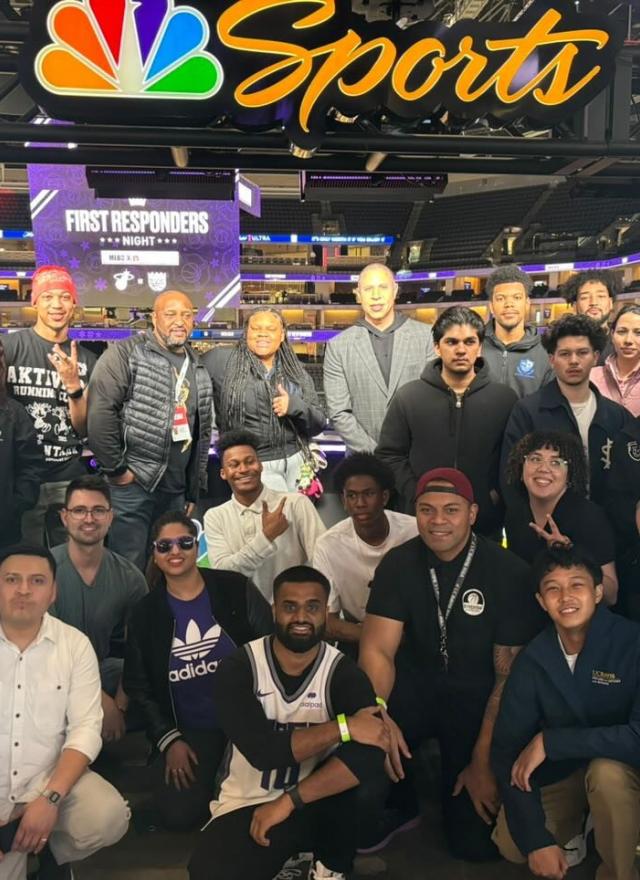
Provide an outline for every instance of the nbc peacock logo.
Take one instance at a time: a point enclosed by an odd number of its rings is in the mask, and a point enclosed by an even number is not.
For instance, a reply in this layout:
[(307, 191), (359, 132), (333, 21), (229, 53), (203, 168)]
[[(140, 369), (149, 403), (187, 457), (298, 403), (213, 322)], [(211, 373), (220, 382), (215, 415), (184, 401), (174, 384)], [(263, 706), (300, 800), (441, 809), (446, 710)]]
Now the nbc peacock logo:
[(189, 6), (174, 7), (174, 0), (63, 0), (53, 6), (47, 18), (47, 30), (52, 42), (39, 52), (35, 61), (35, 73), (42, 87), (53, 94), (86, 98), (184, 99), (201, 100), (210, 98), (221, 89), (225, 74), (219, 60), (205, 49), (210, 37), (209, 25), (202, 13)]

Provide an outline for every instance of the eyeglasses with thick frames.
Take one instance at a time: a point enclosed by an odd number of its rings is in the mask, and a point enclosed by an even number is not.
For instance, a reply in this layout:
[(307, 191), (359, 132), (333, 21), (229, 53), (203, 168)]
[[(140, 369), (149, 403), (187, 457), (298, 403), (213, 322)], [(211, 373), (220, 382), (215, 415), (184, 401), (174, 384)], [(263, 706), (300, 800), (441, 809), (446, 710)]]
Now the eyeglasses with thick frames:
[(90, 516), (97, 521), (104, 520), (111, 510), (111, 507), (99, 506), (89, 508), (81, 506), (70, 508), (66, 508), (67, 513), (75, 520), (83, 520)]
[(168, 553), (173, 547), (177, 546), (184, 551), (193, 549), (196, 541), (196, 538), (192, 536), (181, 536), (174, 539), (160, 539), (153, 542), (153, 546), (157, 553), (164, 555)]
[(525, 461), (535, 468), (538, 468), (544, 465), (548, 466), (551, 470), (557, 471), (561, 471), (567, 468), (568, 464), (567, 460), (557, 457), (546, 459), (538, 453), (532, 453), (524, 457)]

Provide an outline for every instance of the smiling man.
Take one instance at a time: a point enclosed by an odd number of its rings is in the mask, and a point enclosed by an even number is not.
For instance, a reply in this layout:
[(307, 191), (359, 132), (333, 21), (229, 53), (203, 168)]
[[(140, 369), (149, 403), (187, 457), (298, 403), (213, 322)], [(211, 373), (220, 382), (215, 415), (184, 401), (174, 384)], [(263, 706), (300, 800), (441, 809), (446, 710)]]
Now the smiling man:
[(261, 591), (267, 600), (271, 602), (273, 578), (283, 569), (311, 561), (318, 536), (324, 533), (325, 528), (312, 502), (302, 493), (281, 493), (262, 484), (263, 465), (257, 454), (258, 438), (246, 431), (229, 431), (220, 437), (217, 450), (221, 469), (219, 474), (230, 486), (233, 496), (228, 502), (209, 509), (203, 517), (210, 564), (214, 568), (239, 572), (251, 578)]
[[(520, 400), (513, 409), (505, 431), (500, 472), (504, 480), (509, 453), (516, 442), (533, 431), (565, 431), (577, 435), (581, 440), (589, 465), (589, 497), (597, 503), (602, 503), (604, 499), (606, 478), (611, 468), (611, 457), (614, 440), (631, 420), (630, 414), (620, 405), (604, 397), (590, 380), (590, 372), (597, 364), (599, 355), (606, 343), (606, 334), (602, 327), (585, 315), (566, 315), (549, 327), (542, 340), (556, 378), (536, 392)], [(505, 484), (505, 492), (510, 491)]]
[(492, 761), (504, 801), (494, 836), (501, 853), (512, 862), (527, 862), (533, 875), (559, 880), (584, 856), (584, 842), (581, 836), (587, 811), (591, 813), (597, 850), (603, 862), (596, 873), (597, 880), (633, 880), (636, 876), (635, 857), (640, 825), (640, 761), (638, 745), (638, 727), (640, 715), (640, 626), (604, 608), (600, 568), (581, 548), (553, 548), (543, 551), (534, 563), (532, 577), (539, 603), (550, 618), (549, 626), (518, 656), (505, 689), (493, 738)]
[(361, 851), (380, 850), (394, 833), (416, 825), (419, 813), (417, 796), (408, 778), (413, 777), (411, 755), (426, 738), (437, 738), (442, 762), (442, 805), (444, 828), (449, 848), (455, 857), (477, 862), (497, 856), (490, 839), (492, 819), (499, 805), (495, 781), (489, 765), (489, 748), (501, 693), (514, 656), (536, 631), (539, 620), (527, 583), (528, 565), (494, 542), (473, 533), (478, 511), (470, 481), (461, 471), (451, 468), (437, 468), (424, 474), (417, 484), (415, 506), (419, 536), (389, 551), (375, 571), (360, 643), (360, 662), (381, 701), (388, 706), (392, 744), (386, 771), (398, 787), (392, 791), (387, 811), (361, 824), (365, 832), (360, 841)]
[(115, 517), (111, 532), (111, 548), (143, 569), (148, 554), (150, 525), (164, 511), (178, 509), (193, 510), (201, 488), (206, 488), (208, 456), (212, 427), (212, 391), (209, 376), (188, 342), (193, 326), (193, 303), (183, 292), (169, 291), (156, 298), (152, 317), (153, 329), (111, 345), (102, 356), (92, 377), (88, 418), (89, 444), (111, 484)]
[(379, 437), (381, 426), (391, 399), (398, 388), (419, 376), (426, 362), (434, 357), (431, 327), (397, 312), (395, 307), (398, 285), (391, 270), (383, 264), (371, 263), (360, 273), (355, 293), (364, 315), (352, 326), (335, 337), (326, 347), (324, 362), (324, 386), (329, 418), (350, 451), (373, 452)]
[[(69, 331), (78, 303), (77, 290), (70, 273), (61, 266), (41, 266), (34, 274), (32, 280), (31, 303), (37, 313), (35, 327), (4, 335), (3, 342), (7, 367), (7, 389), (9, 394), (24, 405), (34, 424), (42, 460), (41, 486), (37, 504), (22, 516), (22, 537), (31, 544), (44, 544), (45, 518), (49, 505), (63, 504), (65, 490), (69, 481), (86, 473), (80, 460), (83, 439), (87, 430), (87, 384), (96, 361), (93, 353), (69, 340)], [(56, 540), (62, 540), (63, 531), (60, 527)]]
[(477, 529), (483, 535), (497, 535), (501, 527), (503, 514), (498, 495), (499, 458), (503, 432), (517, 396), (512, 389), (491, 380), (486, 366), (480, 357), (485, 327), (477, 313), (465, 307), (453, 307), (443, 311), (434, 325), (433, 333), (438, 359), (425, 366), (420, 378), (403, 386), (394, 396), (384, 420), (376, 453), (394, 472), (396, 488), (403, 500), (405, 512), (413, 512), (416, 484), (420, 475), (431, 468), (439, 466), (457, 467), (470, 478), (479, 509)]

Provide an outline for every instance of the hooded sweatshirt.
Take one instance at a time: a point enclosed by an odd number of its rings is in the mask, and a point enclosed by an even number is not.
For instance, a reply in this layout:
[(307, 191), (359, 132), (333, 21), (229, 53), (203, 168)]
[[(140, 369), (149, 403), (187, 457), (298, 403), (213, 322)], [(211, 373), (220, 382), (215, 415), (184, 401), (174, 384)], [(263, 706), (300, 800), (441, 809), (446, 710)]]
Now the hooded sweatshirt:
[(534, 326), (526, 326), (523, 338), (518, 341), (506, 345), (497, 338), (495, 331), (495, 320), (491, 319), (486, 326), (482, 355), (492, 381), (504, 384), (513, 389), (520, 398), (536, 391), (554, 377), (547, 353), (544, 349)]
[(481, 534), (492, 535), (502, 526), (503, 508), (492, 500), (490, 493), (498, 487), (499, 459), (503, 433), (512, 408), (517, 400), (516, 392), (504, 385), (490, 381), (488, 370), (480, 358), (476, 363), (476, 377), (462, 395), (458, 395), (442, 380), (442, 361), (438, 359), (427, 364), (419, 379), (402, 386), (393, 397), (383, 424), (376, 454), (394, 470), (397, 489), (403, 500), (405, 510), (413, 513), (416, 484), (420, 476), (431, 468), (445, 466), (458, 468), (470, 479), (479, 508), (476, 530)]

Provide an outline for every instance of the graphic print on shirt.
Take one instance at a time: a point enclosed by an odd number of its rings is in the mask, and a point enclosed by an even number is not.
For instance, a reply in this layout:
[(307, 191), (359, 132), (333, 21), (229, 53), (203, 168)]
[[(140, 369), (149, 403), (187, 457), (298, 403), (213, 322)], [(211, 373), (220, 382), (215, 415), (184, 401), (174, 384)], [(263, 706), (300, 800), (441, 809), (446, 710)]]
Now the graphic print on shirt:
[[(184, 681), (214, 673), (220, 661), (216, 654), (216, 659), (205, 659), (217, 647), (223, 633), (219, 624), (215, 624), (201, 634), (197, 621), (191, 619), (187, 625), (184, 641), (174, 635), (171, 652), (173, 661), (169, 677), (171, 682)], [(177, 668), (181, 662), (185, 665), (181, 668)]]
[(640, 462), (640, 444), (635, 441), (631, 441), (627, 443), (627, 449), (628, 455), (633, 461)]
[(535, 361), (527, 358), (524, 358), (519, 361), (515, 371), (515, 376), (520, 378), (535, 379)]

